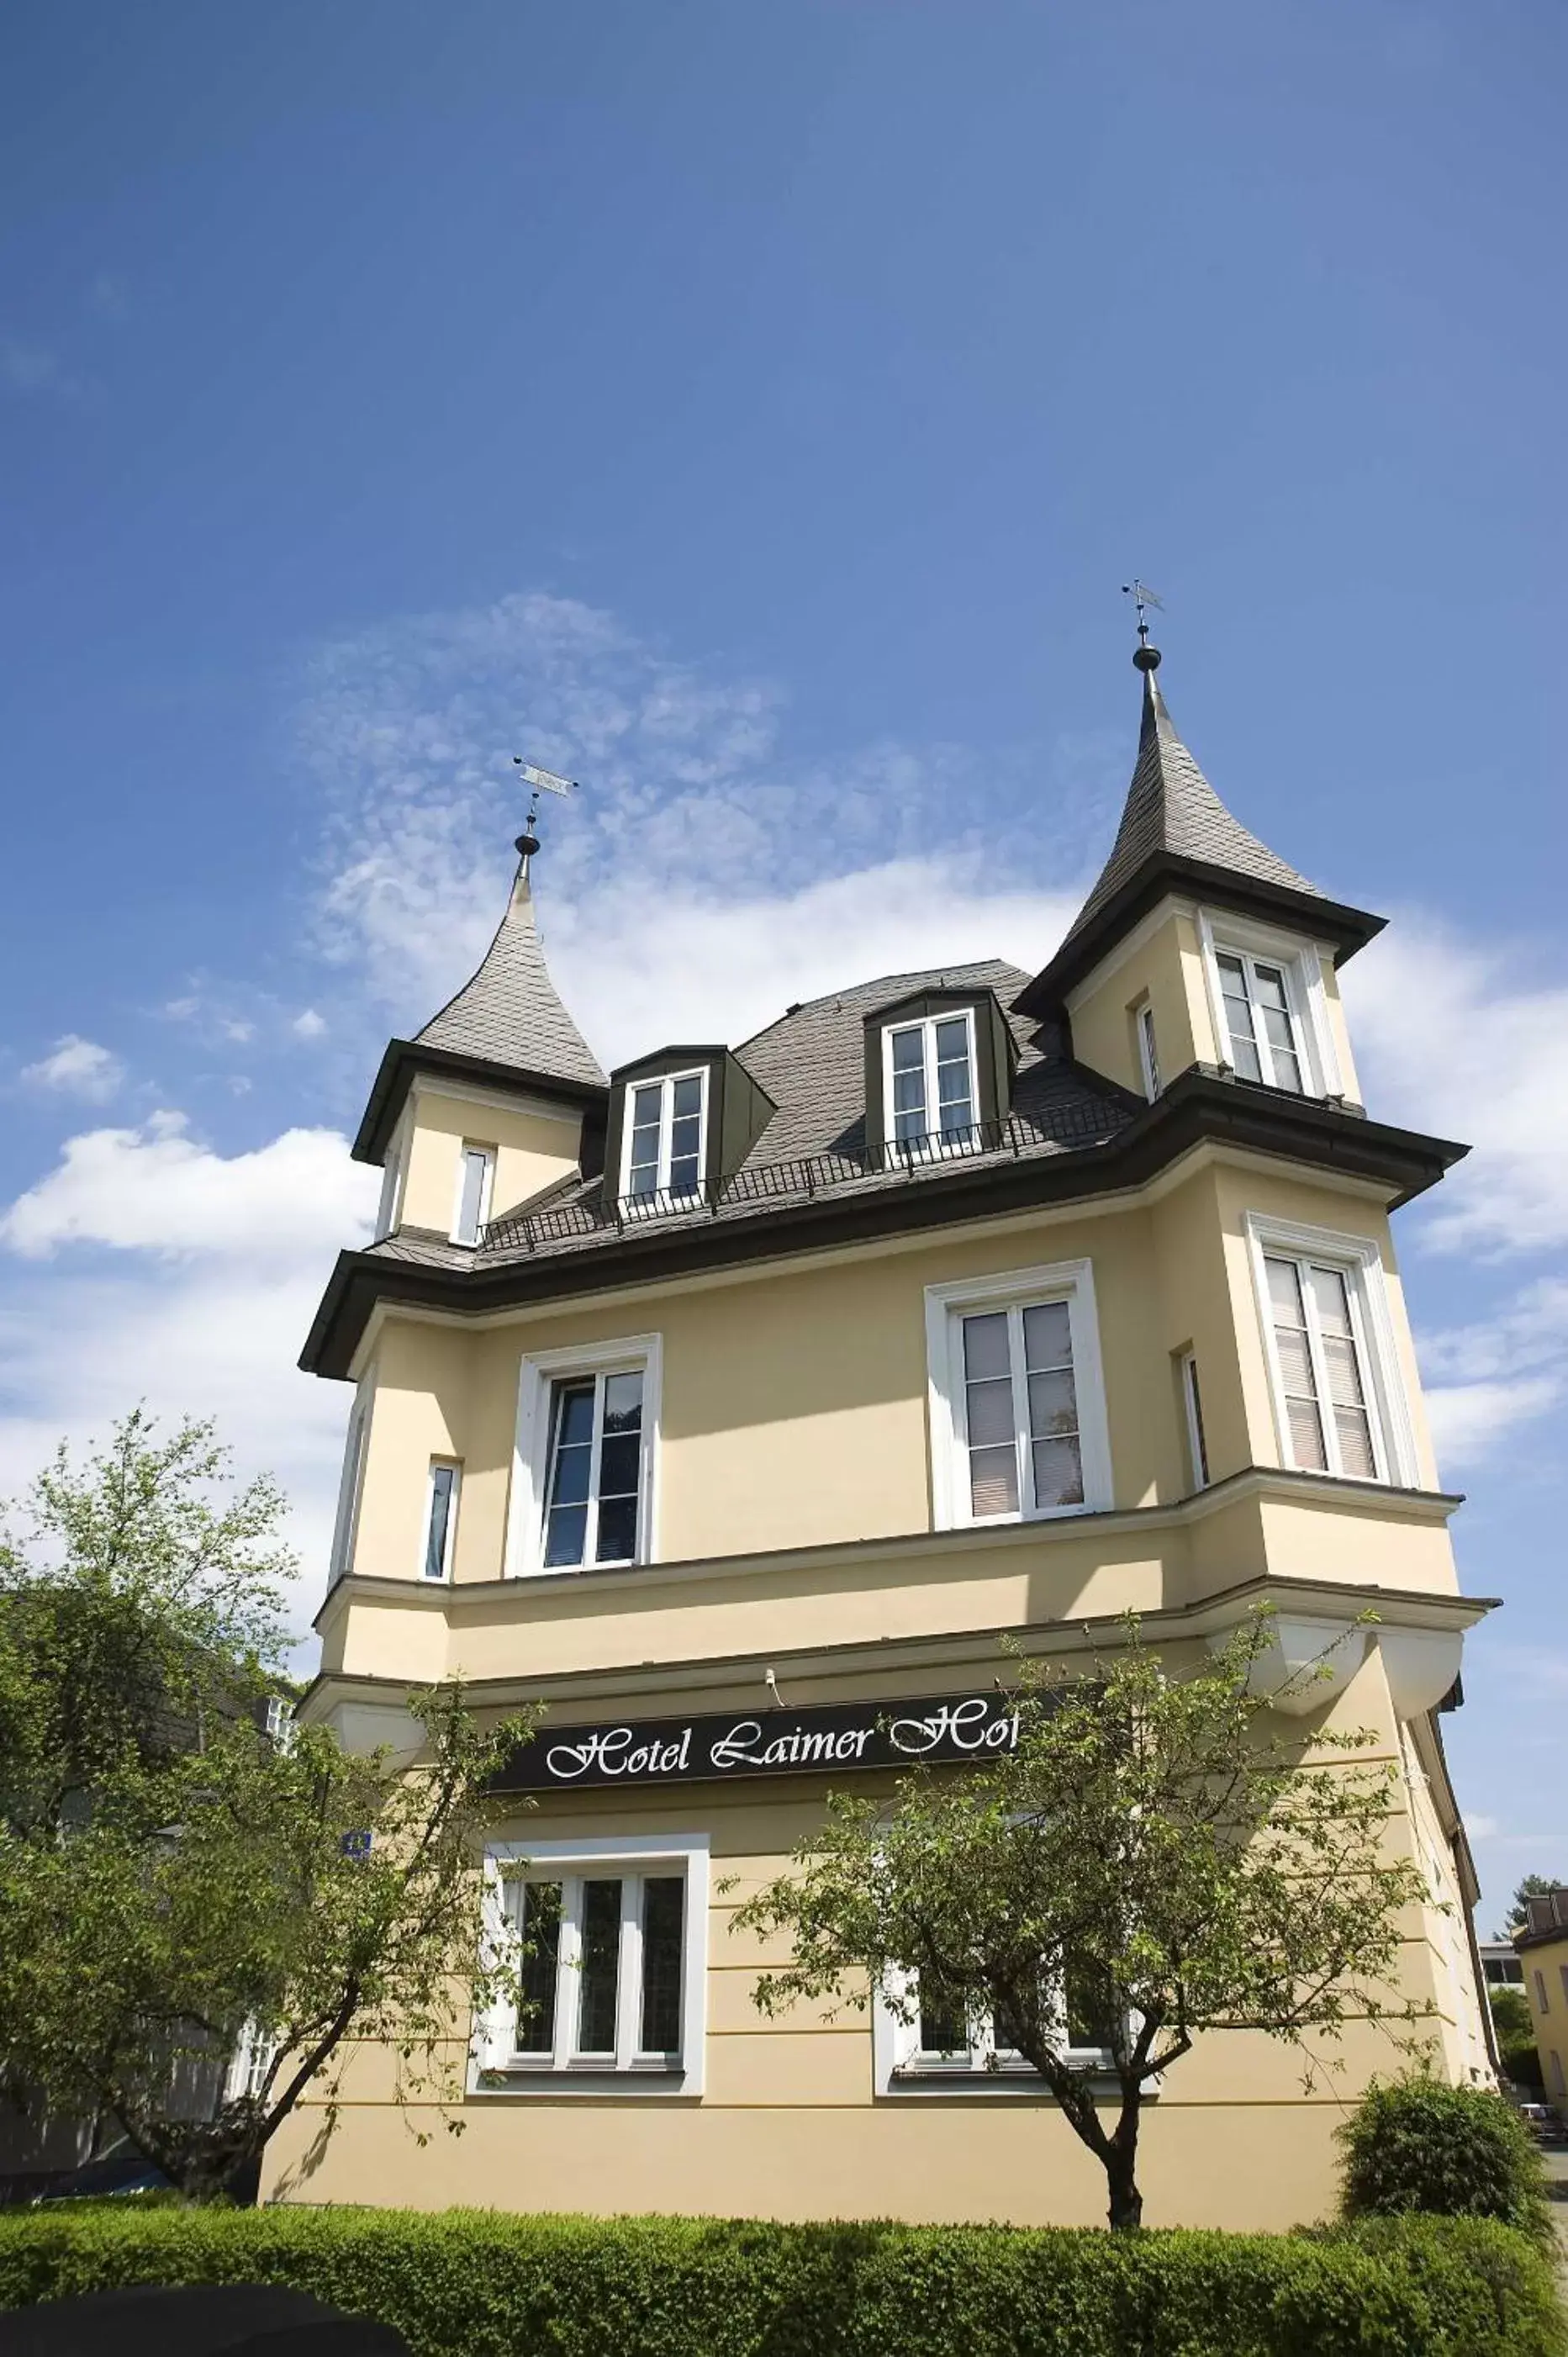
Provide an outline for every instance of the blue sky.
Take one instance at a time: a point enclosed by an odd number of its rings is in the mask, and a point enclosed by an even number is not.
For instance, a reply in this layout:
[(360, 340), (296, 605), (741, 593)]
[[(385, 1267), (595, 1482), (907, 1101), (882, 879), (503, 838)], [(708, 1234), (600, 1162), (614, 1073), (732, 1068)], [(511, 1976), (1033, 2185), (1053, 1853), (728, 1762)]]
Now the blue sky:
[(1037, 965), (1110, 842), (1137, 710), (1122, 583), (1136, 567), (1161, 588), (1169, 701), (1210, 779), (1247, 823), (1322, 885), (1395, 920), (1347, 978), (1373, 1110), (1477, 1142), (1472, 1163), (1399, 1231), (1449, 1478), (1472, 1492), (1457, 1534), (1465, 1587), (1509, 1600), (1474, 1644), (1451, 1744), (1495, 1913), (1520, 1871), (1568, 1872), (1562, 1417), (1568, 1378), (1568, 998), (1558, 675), (1564, 615), (1559, 129), (1568, 23), (1552, 4), (1197, 0), (1099, 10), (886, 0), (607, 0), (575, 10), (525, 0), (70, 7), (14, 0), (0, 26), (0, 619), (10, 677), (0, 1124), (0, 1479), (14, 1487), (59, 1431), (89, 1432), (131, 1399), (218, 1409), (247, 1462), (273, 1463), (297, 1496), (303, 1598), (318, 1588), (344, 1400), (291, 1368), (330, 1254), (370, 1208), (342, 1146), (387, 1031), (419, 1023), (462, 974), (501, 904), (518, 811), (506, 756), (521, 748), (585, 778), (583, 802), (553, 822), (540, 883), (557, 977), (607, 1060), (687, 1028), (739, 1038), (789, 999), (885, 968), (995, 951)]

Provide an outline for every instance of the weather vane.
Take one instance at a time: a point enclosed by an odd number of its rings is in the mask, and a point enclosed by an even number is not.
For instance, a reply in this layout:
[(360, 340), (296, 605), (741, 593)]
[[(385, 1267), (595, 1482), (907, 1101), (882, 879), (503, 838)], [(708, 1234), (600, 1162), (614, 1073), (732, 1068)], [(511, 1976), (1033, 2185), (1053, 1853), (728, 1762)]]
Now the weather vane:
[(1137, 617), (1137, 630), (1141, 645), (1146, 647), (1148, 643), (1148, 626), (1145, 610), (1150, 608), (1164, 611), (1163, 600), (1149, 586), (1134, 576), (1132, 582), (1122, 585), (1122, 594), (1132, 595), (1134, 600)]
[(539, 848), (534, 831), (538, 814), (540, 792), (545, 791), (564, 796), (575, 795), (579, 790), (578, 782), (528, 762), (522, 756), (512, 756), (513, 765), (519, 769), (522, 779), (532, 789), (530, 804), (525, 820), (523, 835), (518, 839), (520, 850), (525, 841), (531, 849)]

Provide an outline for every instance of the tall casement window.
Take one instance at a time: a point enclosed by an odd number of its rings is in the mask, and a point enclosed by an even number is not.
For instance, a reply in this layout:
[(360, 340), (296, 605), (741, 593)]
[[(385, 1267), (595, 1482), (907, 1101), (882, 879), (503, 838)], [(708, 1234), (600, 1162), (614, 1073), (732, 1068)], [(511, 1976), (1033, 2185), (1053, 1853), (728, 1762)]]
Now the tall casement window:
[(660, 1338), (646, 1336), (524, 1359), (520, 1386), (518, 1439), (507, 1562), (510, 1574), (555, 1573), (646, 1563), (651, 1555), (653, 1469), (659, 1410)]
[(632, 1084), (628, 1087), (622, 1157), (621, 1196), (631, 1200), (656, 1196), (693, 1198), (701, 1194), (705, 1147), (707, 1079), (705, 1069)]
[[(886, 2094), (914, 2084), (962, 2086), (972, 2093), (975, 2084), (1012, 2081), (1012, 2091), (1041, 2085), (1036, 2073), (1019, 2051), (1005, 2015), (984, 2011), (967, 2017), (961, 2006), (920, 1985), (913, 1974), (902, 1974), (885, 1981), (873, 2024), (877, 2092)], [(1087, 1976), (1047, 1993), (1068, 2060), (1079, 2067), (1112, 2069), (1112, 2005), (1109, 1988)]]
[(1216, 961), (1228, 1033), (1230, 1060), (1240, 1076), (1298, 1093), (1305, 1092), (1300, 1027), (1294, 1009), (1287, 966), (1262, 958), (1218, 948)]
[(349, 1415), (335, 1523), (331, 1558), (331, 1577), (335, 1580), (349, 1569), (353, 1557), (371, 1406), (371, 1394), (366, 1388), (356, 1400)]
[(1248, 1223), (1266, 1340), (1282, 1461), (1289, 1467), (1350, 1479), (1414, 1482), (1417, 1473), (1380, 1259), (1370, 1241), (1289, 1225), (1250, 1214)]
[(1141, 1077), (1145, 1095), (1152, 1102), (1159, 1096), (1162, 1085), (1157, 1050), (1153, 1007), (1148, 998), (1144, 998), (1138, 1003), (1133, 1011)]
[(1110, 1458), (1090, 1266), (1079, 1263), (927, 1289), (933, 1506), (937, 1527), (1028, 1520), (1111, 1504)]
[(452, 1237), (456, 1243), (476, 1245), (490, 1215), (496, 1156), (495, 1147), (465, 1140), (461, 1149)]
[(451, 1578), (462, 1469), (456, 1459), (432, 1458), (427, 1487), (426, 1515), (421, 1555), (421, 1574), (426, 1579), (441, 1581)]
[(389, 1146), (385, 1157), (374, 1232), (377, 1242), (392, 1232), (397, 1224), (406, 1151), (406, 1131), (401, 1125), (393, 1141)]
[(1187, 1435), (1190, 1474), (1195, 1491), (1208, 1486), (1210, 1478), (1197, 1358), (1194, 1352), (1187, 1351), (1178, 1354), (1177, 1369)]
[(505, 1845), (491, 1856), (492, 1937), (511, 1967), (500, 2003), (480, 2028), (481, 2085), (549, 2082), (553, 2093), (570, 2075), (590, 2082), (612, 2074), (650, 2082), (650, 2092), (698, 2092), (701, 2081), (708, 1893), (706, 1835), (632, 1837), (582, 1845), (529, 1844), (525, 1859)]
[(973, 1012), (965, 1010), (886, 1028), (883, 1036), (886, 1146), (913, 1157), (967, 1149), (978, 1140)]

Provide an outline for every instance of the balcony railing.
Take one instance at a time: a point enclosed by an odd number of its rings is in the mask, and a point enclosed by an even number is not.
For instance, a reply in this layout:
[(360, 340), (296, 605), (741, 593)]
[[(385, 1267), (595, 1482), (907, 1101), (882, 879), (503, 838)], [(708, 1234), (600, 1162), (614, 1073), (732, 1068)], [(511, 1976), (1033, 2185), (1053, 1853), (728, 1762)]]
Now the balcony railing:
[(1045, 1146), (1082, 1147), (1106, 1142), (1124, 1125), (1129, 1115), (1113, 1105), (1063, 1102), (1024, 1119), (1015, 1116), (895, 1143), (875, 1144), (855, 1155), (837, 1151), (746, 1166), (725, 1179), (705, 1182), (696, 1192), (659, 1190), (611, 1199), (597, 1191), (590, 1198), (503, 1216), (487, 1224), (482, 1243), (487, 1251), (529, 1251), (610, 1232), (627, 1233), (653, 1222), (754, 1209), (897, 1179), (918, 1180), (940, 1167), (982, 1157), (1022, 1156)]

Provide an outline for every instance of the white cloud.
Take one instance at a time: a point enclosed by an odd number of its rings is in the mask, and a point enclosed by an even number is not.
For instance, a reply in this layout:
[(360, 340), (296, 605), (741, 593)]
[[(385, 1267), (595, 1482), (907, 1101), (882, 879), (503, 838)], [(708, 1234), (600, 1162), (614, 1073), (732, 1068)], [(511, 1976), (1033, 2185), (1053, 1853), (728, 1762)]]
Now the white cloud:
[(1527, 985), (1509, 959), (1411, 914), (1396, 921), (1345, 971), (1345, 994), (1368, 1102), (1380, 1117), (1474, 1144), (1472, 1154), (1449, 1175), (1423, 1225), (1426, 1242), (1439, 1248), (1498, 1255), (1568, 1245), (1568, 986)]
[(119, 1059), (104, 1047), (74, 1034), (61, 1036), (48, 1057), (22, 1069), (22, 1081), (93, 1102), (105, 1102), (116, 1092), (124, 1080), (124, 1067)]
[(373, 1207), (374, 1175), (349, 1162), (346, 1143), (335, 1131), (291, 1129), (260, 1149), (225, 1158), (190, 1137), (183, 1115), (166, 1114), (138, 1127), (90, 1131), (67, 1141), (57, 1167), (0, 1215), (0, 1242), (27, 1259), (46, 1258), (68, 1245), (90, 1244), (177, 1258), (226, 1254), (253, 1265), (312, 1255), (360, 1240)]
[(1439, 1459), (1445, 1467), (1472, 1466), (1493, 1453), (1507, 1434), (1557, 1405), (1568, 1391), (1568, 1277), (1541, 1278), (1500, 1305), (1491, 1316), (1460, 1327), (1435, 1329), (1420, 1337), (1420, 1357), (1426, 1385), (1425, 1396)]
[(325, 1035), (328, 1028), (325, 1019), (314, 1007), (307, 1007), (293, 1019), (290, 1028), (295, 1037), (302, 1040), (312, 1041), (319, 1039)]
[(292, 1499), (291, 1537), (303, 1560), (295, 1613), (302, 1630), (322, 1594), (347, 1407), (344, 1388), (300, 1374), (295, 1363), (337, 1248), (362, 1241), (369, 1230), (377, 1177), (349, 1161), (345, 1140), (330, 1131), (291, 1130), (254, 1152), (224, 1157), (191, 1139), (183, 1115), (166, 1112), (136, 1129), (103, 1129), (69, 1140), (55, 1168), (0, 1216), (0, 1241), (27, 1263), (56, 1265), (18, 1275), (0, 1319), (0, 1359), (10, 1413), (0, 1417), (0, 1493), (18, 1491), (62, 1436), (84, 1444), (140, 1398), (161, 1415), (212, 1415), (239, 1454), (242, 1473), (274, 1470)]

